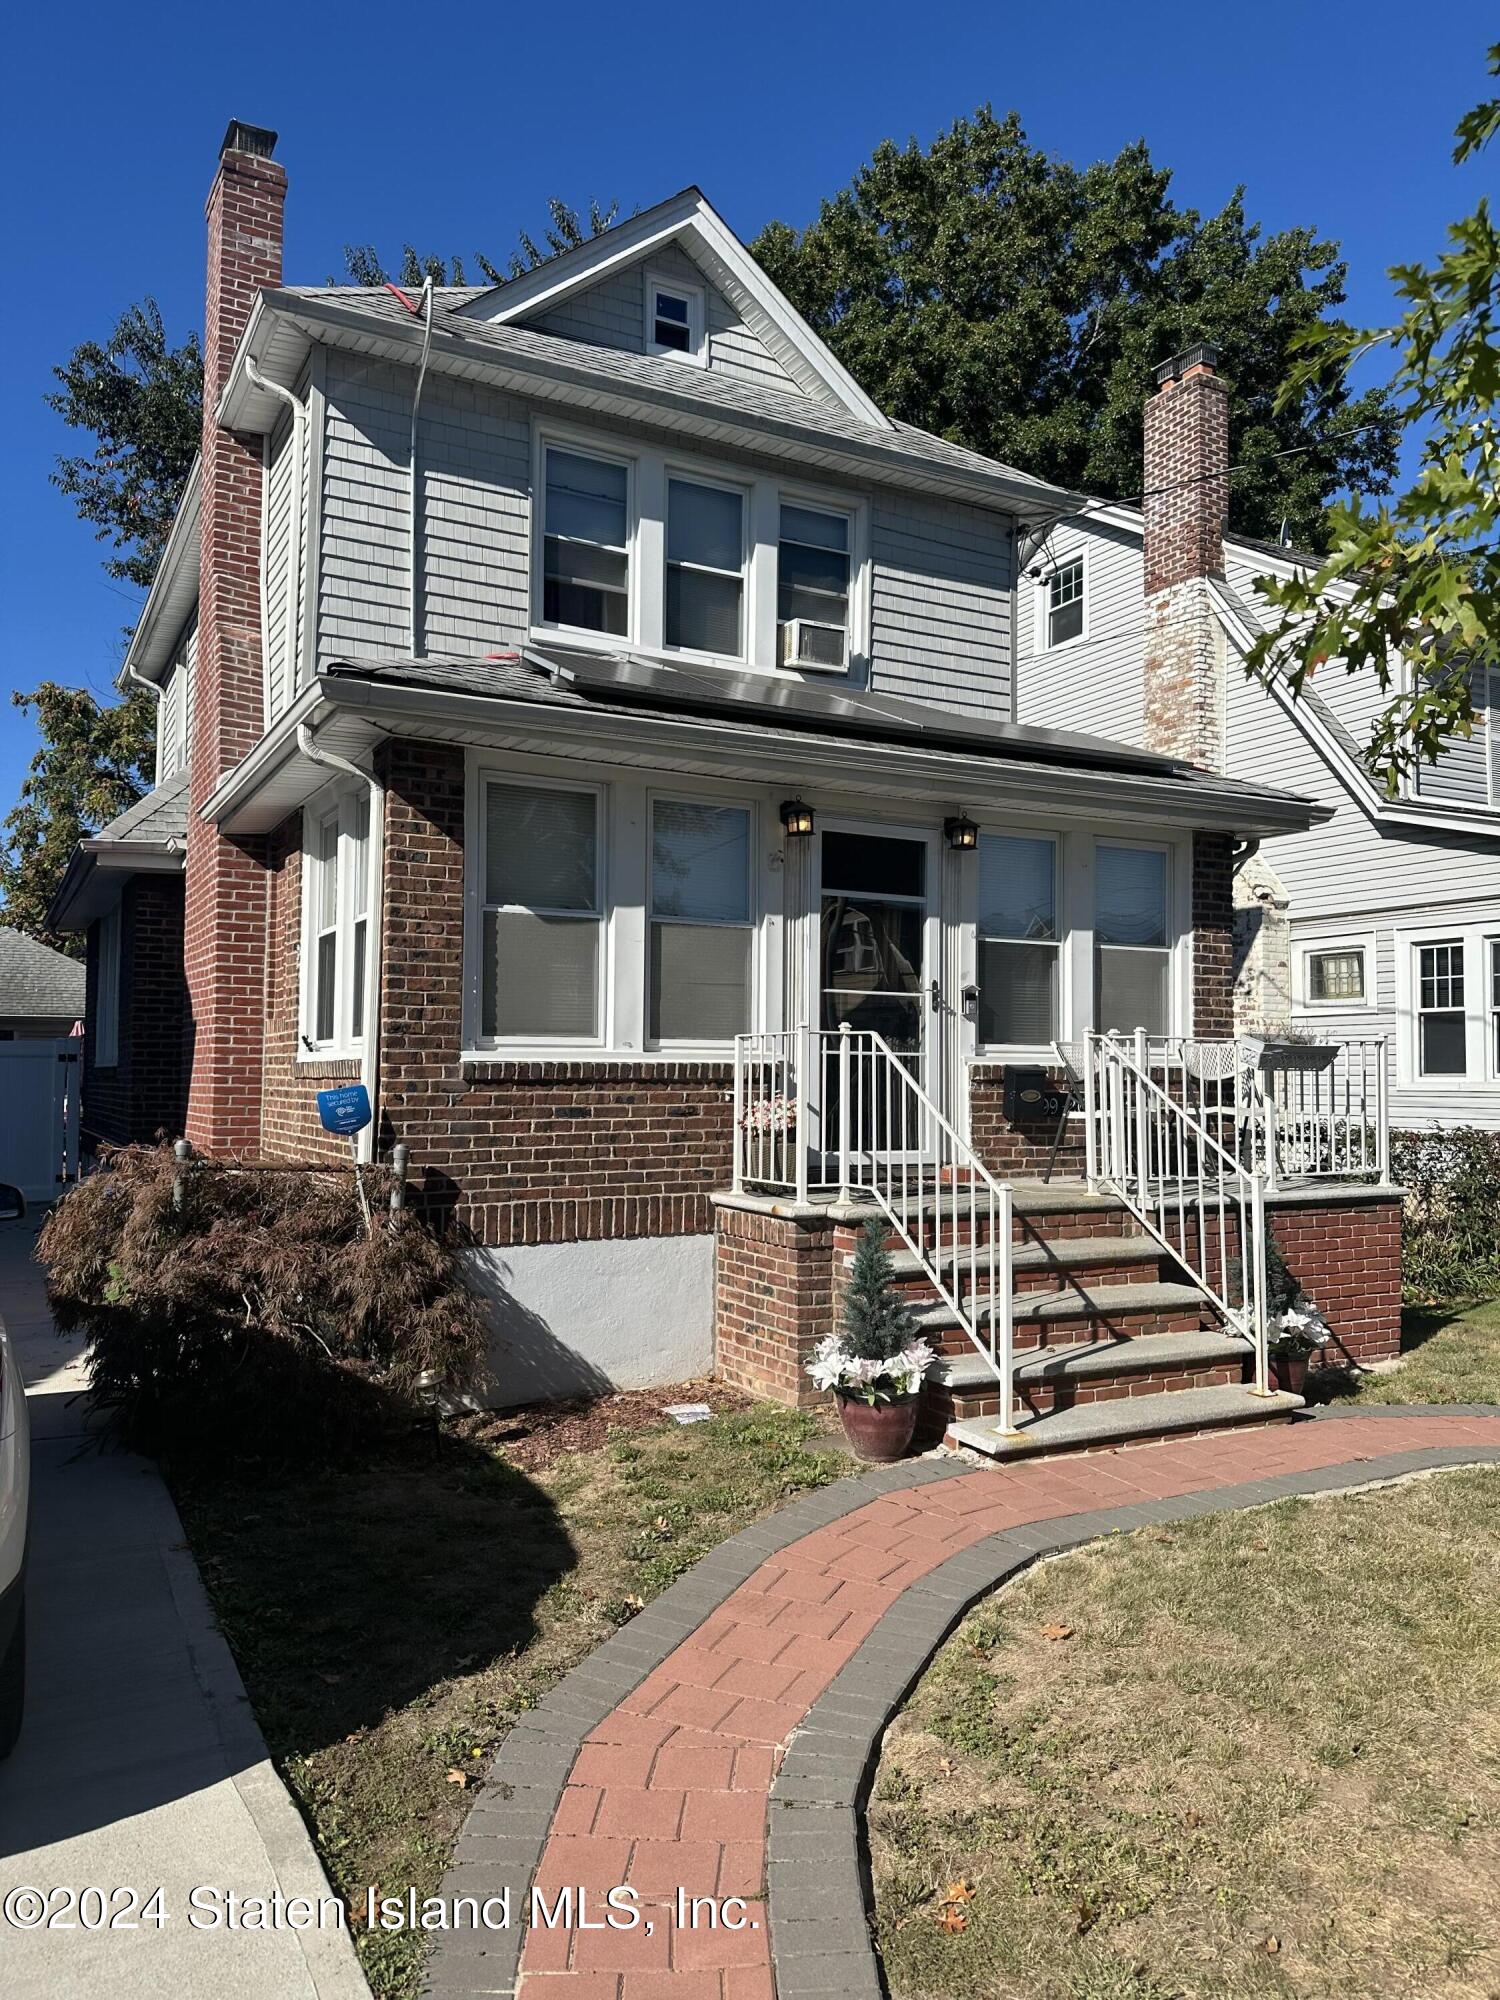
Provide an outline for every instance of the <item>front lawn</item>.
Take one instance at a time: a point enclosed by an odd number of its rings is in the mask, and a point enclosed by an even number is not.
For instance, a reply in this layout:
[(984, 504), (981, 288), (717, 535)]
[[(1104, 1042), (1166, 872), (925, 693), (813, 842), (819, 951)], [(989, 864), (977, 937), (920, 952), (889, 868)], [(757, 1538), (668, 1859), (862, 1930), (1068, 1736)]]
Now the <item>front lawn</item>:
[[(361, 1471), (331, 1470), (236, 1481), (179, 1471), (172, 1482), (188, 1535), (274, 1759), (305, 1814), (333, 1886), (347, 1897), (369, 1886), (435, 1892), (480, 1776), (515, 1715), (705, 1551), (790, 1497), (852, 1471), (844, 1454), (807, 1451), (813, 1420), (695, 1385), (609, 1400), (588, 1410), (469, 1420)], [(408, 1936), (354, 1933), (376, 2000), (416, 1992), (421, 1945)], [(682, 1428), (660, 1416), (661, 1404), (707, 1396), (720, 1407), (713, 1421)]]
[(869, 1821), (881, 1944), (895, 2000), (1016, 1996), (1036, 2000), (1484, 2000), (1500, 1990), (1500, 1468), (1472, 1468), (1369, 1492), (1216, 1517), (1121, 1536), (1041, 1567), (973, 1612), (943, 1650), (888, 1735)]
[(1396, 1368), (1354, 1377), (1340, 1376), (1326, 1383), (1330, 1392), (1366, 1403), (1500, 1403), (1500, 1299), (1488, 1303), (1410, 1306), (1403, 1311), (1402, 1356)]

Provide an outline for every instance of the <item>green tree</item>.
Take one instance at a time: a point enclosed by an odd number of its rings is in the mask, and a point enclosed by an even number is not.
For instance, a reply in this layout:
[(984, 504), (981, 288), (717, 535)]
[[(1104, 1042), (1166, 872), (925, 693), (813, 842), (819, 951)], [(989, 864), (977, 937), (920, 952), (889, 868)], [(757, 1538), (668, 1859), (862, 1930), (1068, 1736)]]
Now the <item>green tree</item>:
[[(519, 231), (519, 246), (504, 272), (482, 253), (476, 253), (474, 263), (486, 284), (501, 284), (610, 229), (618, 216), (618, 202), (605, 207), (592, 200), (584, 216), (556, 196), (547, 199), (549, 226), (543, 231), (542, 246), (525, 230)], [(420, 254), (410, 243), (403, 250), (395, 281), (404, 288), (419, 288), (429, 276), (437, 286), (464, 286), (467, 281), (462, 259)], [(346, 274), (350, 283), (373, 288), (392, 281), (373, 244), (345, 245)]]
[[(1403, 429), (1422, 440), (1416, 477), (1391, 505), (1368, 507), (1356, 498), (1331, 509), (1328, 554), (1317, 569), (1287, 582), (1261, 578), (1258, 588), (1278, 617), (1248, 658), (1253, 672), (1279, 672), (1297, 693), (1315, 669), (1339, 661), (1347, 671), (1373, 671), (1389, 701), (1373, 728), (1368, 758), (1394, 796), (1404, 774), (1474, 727), (1477, 672), (1500, 665), (1500, 446), (1500, 233), (1482, 196), (1473, 214), (1448, 227), (1449, 248), (1431, 265), (1398, 265), (1390, 274), (1406, 309), (1392, 325), (1363, 332), (1343, 327), (1309, 328), (1299, 339), (1278, 403), (1289, 407), (1309, 396), (1337, 396), (1360, 355), (1386, 349), (1396, 360), (1389, 390)], [(1492, 98), (1465, 115), (1456, 130), (1455, 164), (1477, 156), (1500, 131), (1500, 98)], [(1489, 73), (1500, 76), (1500, 43), (1488, 50)]]
[(137, 801), (149, 785), (155, 721), (152, 697), (136, 688), (121, 702), (102, 707), (89, 691), (46, 682), (30, 694), (13, 693), (13, 704), (34, 713), (41, 742), (22, 785), (18, 803), (5, 818), (0, 846), (0, 885), (6, 924), (59, 948), (81, 956), (81, 940), (48, 931), (45, 913), (75, 845)]
[(893, 1280), (893, 1266), (886, 1244), (887, 1227), (882, 1219), (874, 1218), (864, 1224), (853, 1255), (843, 1301), (841, 1325), (842, 1343), (849, 1354), (861, 1359), (879, 1361), (894, 1359), (917, 1335), (917, 1327)]
[(1345, 270), (1336, 245), (1303, 228), (1262, 238), (1239, 193), (1209, 218), (1171, 202), (1169, 172), (1154, 165), (1143, 142), (1126, 147), (1115, 159), (1079, 169), (1031, 146), (1015, 113), (999, 119), (987, 106), (939, 135), (930, 148), (885, 142), (803, 232), (773, 221), (751, 245), (758, 259), (876, 402), (896, 417), (1056, 482), (1118, 499), (1138, 498), (1142, 485), (1141, 409), (1161, 360), (1199, 338), (1215, 342), (1232, 389), (1232, 521), (1242, 531), (1322, 544), (1324, 502), (1350, 484), (1384, 491), (1394, 467), (1393, 421), (1382, 391), (1356, 396), (1341, 384), (1284, 402), (1277, 400), (1293, 338), (1343, 302)]

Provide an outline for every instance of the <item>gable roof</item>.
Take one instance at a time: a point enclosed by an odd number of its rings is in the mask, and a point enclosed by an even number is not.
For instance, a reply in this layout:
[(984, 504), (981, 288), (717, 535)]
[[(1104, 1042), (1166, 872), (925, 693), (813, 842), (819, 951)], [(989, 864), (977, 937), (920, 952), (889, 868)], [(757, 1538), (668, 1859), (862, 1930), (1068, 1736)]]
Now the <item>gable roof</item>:
[(878, 430), (890, 426), (890, 421), (779, 290), (697, 187), (692, 186), (463, 304), (464, 316), (497, 324), (515, 324), (530, 318), (672, 242), (679, 243), (714, 282), (806, 395), (839, 403), (850, 416)]
[(185, 861), (189, 773), (184, 766), (97, 832), (76, 844), (47, 911), (47, 926), (60, 933), (82, 930), (114, 902), (124, 880), (135, 873), (181, 873)]
[(0, 926), (0, 1017), (9, 1020), (42, 1019), (76, 1019), (84, 1010), (86, 973), (83, 964), (17, 930)]

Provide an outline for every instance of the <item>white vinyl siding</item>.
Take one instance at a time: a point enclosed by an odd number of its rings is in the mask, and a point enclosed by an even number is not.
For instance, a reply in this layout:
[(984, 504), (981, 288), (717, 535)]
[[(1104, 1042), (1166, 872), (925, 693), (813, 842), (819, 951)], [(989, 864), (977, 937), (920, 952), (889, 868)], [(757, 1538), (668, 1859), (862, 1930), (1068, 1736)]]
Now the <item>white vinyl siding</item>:
[[(1017, 591), (1016, 717), (1025, 724), (1076, 729), (1137, 745), (1143, 740), (1144, 578), (1140, 539), (1099, 521), (1058, 522), (1040, 550), (1030, 559)], [(1058, 647), (1047, 644), (1045, 578), (1083, 558), (1087, 638)]]

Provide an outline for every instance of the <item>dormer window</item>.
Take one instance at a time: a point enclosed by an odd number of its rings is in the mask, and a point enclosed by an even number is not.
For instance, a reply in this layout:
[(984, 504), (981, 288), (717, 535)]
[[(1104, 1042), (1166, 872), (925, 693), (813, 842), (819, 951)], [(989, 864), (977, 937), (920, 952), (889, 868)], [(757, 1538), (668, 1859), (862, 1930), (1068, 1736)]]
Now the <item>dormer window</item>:
[(686, 358), (702, 363), (706, 359), (704, 333), (704, 295), (700, 289), (647, 275), (645, 345), (648, 353)]

